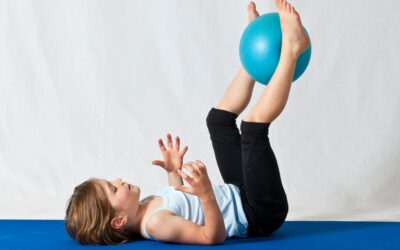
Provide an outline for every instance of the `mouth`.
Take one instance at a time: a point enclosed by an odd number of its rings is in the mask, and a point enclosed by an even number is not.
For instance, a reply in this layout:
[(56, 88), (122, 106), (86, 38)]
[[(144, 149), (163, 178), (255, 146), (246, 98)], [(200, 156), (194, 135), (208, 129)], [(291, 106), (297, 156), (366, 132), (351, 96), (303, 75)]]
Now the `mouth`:
[(131, 184), (128, 184), (129, 190), (133, 190), (131, 189), (133, 188)]

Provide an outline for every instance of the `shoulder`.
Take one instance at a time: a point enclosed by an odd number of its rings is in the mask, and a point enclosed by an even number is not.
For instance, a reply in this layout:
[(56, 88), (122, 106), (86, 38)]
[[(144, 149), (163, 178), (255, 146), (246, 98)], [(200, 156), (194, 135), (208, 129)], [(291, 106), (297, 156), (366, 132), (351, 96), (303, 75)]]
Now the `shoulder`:
[(152, 216), (149, 218), (145, 226), (146, 228), (147, 233), (153, 236), (159, 236), (155, 238), (157, 238), (161, 235), (167, 235), (173, 225), (174, 217), (178, 217), (176, 215), (170, 211), (165, 209), (161, 209), (163, 210), (158, 211)]
[(167, 209), (162, 209), (158, 211), (156, 211), (156, 213), (150, 218), (149, 218), (147, 222), (147, 226), (148, 228), (151, 227), (156, 226), (163, 222), (167, 221), (172, 218), (170, 217), (176, 216), (175, 214)]

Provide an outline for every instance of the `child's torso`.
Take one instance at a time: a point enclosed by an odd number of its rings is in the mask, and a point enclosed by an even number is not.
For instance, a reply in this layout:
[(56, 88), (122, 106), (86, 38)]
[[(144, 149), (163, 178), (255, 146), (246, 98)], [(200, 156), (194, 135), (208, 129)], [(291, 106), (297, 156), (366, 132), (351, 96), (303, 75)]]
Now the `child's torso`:
[[(197, 196), (187, 194), (180, 191), (175, 191), (173, 187), (167, 187), (145, 198), (141, 202), (145, 208), (145, 212), (140, 227), (140, 232), (144, 238), (150, 238), (147, 232), (146, 224), (150, 220), (159, 216), (171, 216), (176, 215), (200, 225), (204, 225), (205, 218), (200, 201)], [(225, 184), (221, 185), (213, 185), (214, 192), (216, 196), (218, 204), (222, 213), (227, 231), (227, 236), (239, 236), (244, 237), (247, 233), (247, 220), (243, 210), (240, 198), (239, 189), (231, 184)]]

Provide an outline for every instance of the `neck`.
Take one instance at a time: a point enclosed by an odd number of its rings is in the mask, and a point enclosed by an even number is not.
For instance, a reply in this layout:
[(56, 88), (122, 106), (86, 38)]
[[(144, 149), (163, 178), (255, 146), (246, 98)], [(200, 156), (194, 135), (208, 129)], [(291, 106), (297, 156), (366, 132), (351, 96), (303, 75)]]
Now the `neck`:
[(135, 215), (132, 216), (133, 220), (131, 220), (131, 225), (127, 225), (130, 229), (138, 233), (140, 233), (140, 227), (142, 223), (146, 211), (147, 211), (149, 204), (149, 202), (143, 202), (139, 203), (138, 209)]

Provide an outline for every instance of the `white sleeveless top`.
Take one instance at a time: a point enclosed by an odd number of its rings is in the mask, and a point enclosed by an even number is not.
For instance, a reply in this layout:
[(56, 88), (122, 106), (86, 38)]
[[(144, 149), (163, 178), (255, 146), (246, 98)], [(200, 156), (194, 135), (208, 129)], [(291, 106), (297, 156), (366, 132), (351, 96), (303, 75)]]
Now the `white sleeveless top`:
[[(223, 217), (226, 230), (226, 237), (246, 237), (247, 235), (248, 222), (241, 201), (239, 188), (232, 184), (225, 184), (217, 185), (211, 184), (219, 207)], [(204, 215), (200, 199), (196, 196), (177, 190), (173, 186), (168, 186), (141, 200), (143, 201), (151, 196), (161, 196), (163, 199), (163, 205), (159, 208), (152, 212), (148, 218), (144, 223), (144, 237), (148, 239), (158, 240), (147, 233), (146, 228), (148, 220), (156, 213), (161, 210), (166, 209), (178, 216), (191, 221), (201, 226), (204, 226)]]

